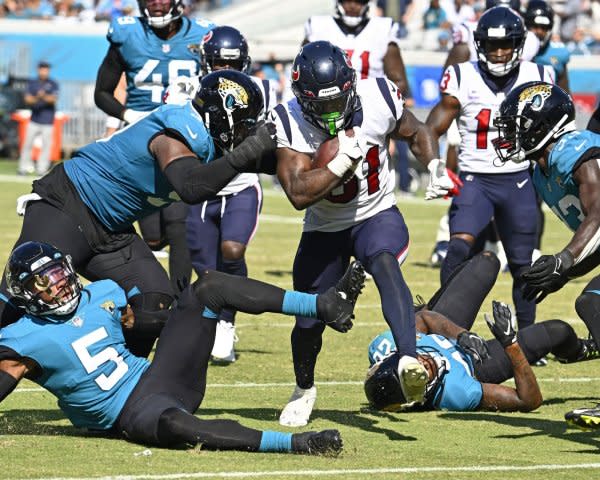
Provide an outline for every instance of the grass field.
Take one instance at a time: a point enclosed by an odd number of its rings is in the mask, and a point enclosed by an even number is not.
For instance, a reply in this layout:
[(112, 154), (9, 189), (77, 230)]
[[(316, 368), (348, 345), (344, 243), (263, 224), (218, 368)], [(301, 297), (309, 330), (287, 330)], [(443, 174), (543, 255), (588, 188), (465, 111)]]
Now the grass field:
[[(595, 402), (600, 397), (598, 361), (565, 366), (551, 360), (548, 366), (535, 368), (545, 398), (540, 410), (529, 414), (453, 413), (436, 412), (405, 414), (378, 413), (367, 408), (361, 384), (368, 365), (367, 348), (369, 340), (385, 328), (375, 287), (370, 281), (357, 306), (355, 328), (345, 336), (327, 329), (316, 375), (319, 396), (309, 429), (339, 428), (346, 448), (339, 458), (318, 458), (292, 455), (149, 449), (119, 440), (101, 438), (74, 429), (58, 409), (52, 396), (26, 381), (0, 405), (0, 479), (49, 478), (258, 478), (429, 479), (591, 479), (600, 477), (599, 434), (566, 428), (562, 415), (568, 410)], [(210, 367), (206, 398), (199, 413), (202, 417), (235, 419), (249, 426), (261, 429), (279, 429), (277, 418), (294, 385), (289, 342), (292, 318), (274, 315), (252, 316), (238, 315), (239, 362), (227, 367)], [(251, 276), (291, 289), (291, 264), (301, 229), (301, 217), (279, 193), (267, 191), (260, 228), (247, 254)], [(413, 293), (429, 297), (439, 285), (438, 271), (427, 267), (436, 225), (447, 204), (401, 199), (399, 203), (411, 232), (411, 250), (403, 270)], [(14, 213), (15, 197), (29, 191), (29, 185), (5, 174), (15, 172), (14, 164), (0, 162), (0, 262), (4, 263), (19, 230), (20, 219)], [(561, 318), (570, 322), (583, 336), (584, 328), (573, 310), (574, 300), (589, 278), (574, 281), (545, 301), (538, 310), (538, 319)], [(555, 252), (565, 245), (569, 232), (549, 213), (547, 217), (544, 252)], [(510, 275), (502, 274), (483, 308), (489, 310), (491, 297), (510, 301)], [(485, 337), (491, 336), (480, 315), (474, 329)]]

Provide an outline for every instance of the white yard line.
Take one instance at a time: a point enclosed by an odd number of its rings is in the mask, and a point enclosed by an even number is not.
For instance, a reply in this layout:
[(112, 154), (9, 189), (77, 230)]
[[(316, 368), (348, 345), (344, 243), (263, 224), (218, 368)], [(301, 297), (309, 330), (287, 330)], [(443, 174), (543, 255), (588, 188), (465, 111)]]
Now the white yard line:
[[(291, 386), (295, 386), (295, 382), (268, 382), (264, 383), (244, 382), (238, 382), (236, 383), (212, 383), (207, 385), (207, 388), (286, 388)], [(538, 377), (538, 382), (545, 383), (583, 383), (600, 382), (600, 377), (574, 377), (542, 378)], [(318, 381), (314, 382), (320, 387), (337, 386), (351, 386), (362, 385), (364, 381), (357, 381), (347, 380), (345, 381)], [(15, 389), (13, 393), (50, 393), (40, 387), (25, 387)]]
[(29, 479), (33, 480), (158, 480), (191, 479), (198, 478), (252, 478), (290, 476), (300, 477), (309, 476), (321, 476), (370, 475), (413, 473), (413, 474), (434, 473), (472, 472), (476, 473), (483, 472), (517, 472), (540, 471), (583, 470), (589, 470), (600, 469), (600, 463), (589, 463), (585, 464), (549, 464), (518, 466), (512, 465), (497, 465), (483, 466), (447, 467), (413, 467), (357, 469), (305, 470), (245, 472), (239, 471), (179, 473), (156, 475), (128, 475), (97, 477), (53, 477)]

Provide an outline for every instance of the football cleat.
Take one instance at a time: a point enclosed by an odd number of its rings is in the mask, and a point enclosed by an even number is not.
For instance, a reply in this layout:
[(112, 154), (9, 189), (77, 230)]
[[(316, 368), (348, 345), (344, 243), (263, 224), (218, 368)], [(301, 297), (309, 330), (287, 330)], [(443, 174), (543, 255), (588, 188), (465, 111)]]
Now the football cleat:
[(581, 345), (581, 349), (578, 355), (575, 359), (557, 358), (560, 363), (566, 364), (597, 359), (600, 358), (600, 352), (598, 348), (594, 339), (591, 338), (587, 339), (580, 339)]
[(446, 257), (448, 251), (448, 247), (449, 241), (438, 241), (434, 247), (430, 261), (432, 267), (436, 268), (440, 268), (443, 262)]
[(315, 385), (306, 390), (296, 386), (288, 403), (284, 408), (280, 415), (279, 422), (281, 425), (295, 427), (305, 426), (309, 421), (317, 396), (317, 390)]
[(354, 317), (353, 312), (356, 301), (364, 286), (365, 278), (364, 269), (359, 261), (354, 261), (349, 266), (345, 273), (336, 285), (317, 297), (317, 307), (318, 317), (327, 325), (339, 332), (344, 333), (350, 330), (353, 325), (352, 320)]
[(217, 324), (214, 344), (211, 353), (211, 357), (213, 362), (226, 364), (236, 362), (236, 357), (234, 347), (234, 343), (238, 341), (238, 337), (235, 333), (235, 325), (229, 322), (220, 319)]
[(548, 365), (548, 361), (546, 357), (542, 357), (537, 360), (531, 363), (530, 365), (538, 367), (544, 367)]
[(366, 274), (363, 265), (357, 259), (351, 263), (342, 277), (337, 283), (335, 287), (339, 294), (354, 305), (364, 286), (365, 278)]
[(312, 455), (337, 456), (343, 450), (343, 442), (339, 431), (334, 429), (317, 432), (309, 432), (294, 434), (292, 438), (292, 447), (294, 452)]
[(600, 428), (600, 404), (597, 404), (596, 407), (576, 409), (565, 413), (565, 419), (568, 424), (587, 430)]
[(406, 399), (407, 405), (405, 406), (410, 406), (416, 403), (423, 403), (425, 396), (427, 385), (429, 379), (427, 371), (423, 365), (416, 359), (408, 356), (403, 356), (399, 362), (398, 369), (401, 389), (403, 394)]

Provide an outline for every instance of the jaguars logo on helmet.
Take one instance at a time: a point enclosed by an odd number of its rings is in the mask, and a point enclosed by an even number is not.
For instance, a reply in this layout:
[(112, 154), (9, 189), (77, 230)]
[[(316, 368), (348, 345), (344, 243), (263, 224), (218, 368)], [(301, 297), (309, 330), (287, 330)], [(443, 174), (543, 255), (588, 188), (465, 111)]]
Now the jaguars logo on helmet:
[(556, 85), (536, 81), (519, 85), (510, 92), (500, 106), (498, 115), (494, 120), (494, 125), (498, 130), (498, 138), (493, 141), (494, 147), (499, 158), (504, 162), (508, 161), (521, 162), (527, 159), (533, 159), (542, 152), (544, 148), (566, 133), (575, 130), (575, 108), (572, 100), (568, 93)]
[(218, 91), (223, 99), (225, 109), (233, 111), (240, 108), (248, 108), (248, 94), (242, 86), (226, 78), (219, 78), (219, 82)]

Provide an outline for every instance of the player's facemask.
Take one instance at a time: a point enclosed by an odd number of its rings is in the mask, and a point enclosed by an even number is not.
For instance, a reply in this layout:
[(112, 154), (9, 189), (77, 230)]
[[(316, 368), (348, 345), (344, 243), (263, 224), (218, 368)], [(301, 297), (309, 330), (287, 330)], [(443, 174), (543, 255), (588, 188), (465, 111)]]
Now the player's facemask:
[(144, 16), (151, 27), (159, 29), (165, 28), (175, 20), (179, 19), (183, 14), (184, 8), (181, 0), (138, 0), (139, 7), (140, 11)]
[(316, 126), (325, 130), (331, 136), (335, 136), (337, 132), (345, 128), (353, 113), (356, 109), (357, 100), (353, 86), (351, 89), (333, 96), (325, 98), (313, 98), (302, 100), (301, 105), (307, 119)]
[(21, 295), (29, 301), (31, 310), (37, 310), (37, 315), (44, 316), (55, 316), (67, 315), (73, 312), (77, 307), (79, 303), (81, 292), (81, 285), (78, 278), (71, 265), (69, 259), (65, 259), (63, 262), (51, 265), (47, 268), (35, 273), (25, 284)]

